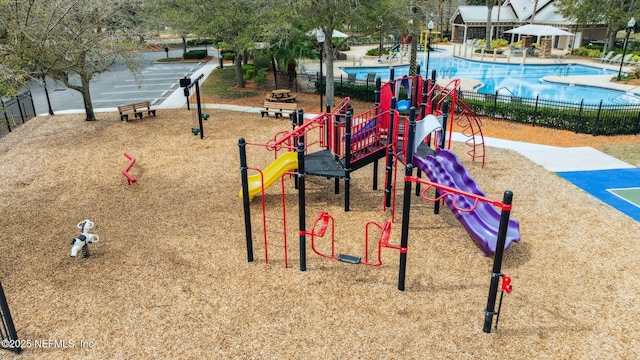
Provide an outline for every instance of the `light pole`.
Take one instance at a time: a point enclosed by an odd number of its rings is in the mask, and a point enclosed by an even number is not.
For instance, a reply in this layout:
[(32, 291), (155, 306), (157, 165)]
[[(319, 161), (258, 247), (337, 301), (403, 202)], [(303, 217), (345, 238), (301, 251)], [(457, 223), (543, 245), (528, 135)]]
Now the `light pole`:
[(316, 38), (319, 44), (320, 48), (320, 72), (319, 70), (320, 77), (319, 82), (320, 104), (320, 112), (324, 111), (323, 110), (323, 104), (322, 95), (323, 97), (322, 90), (323, 92), (322, 85), (323, 78), (322, 67), (322, 62), (323, 44), (325, 40), (325, 36), (324, 32), (320, 29), (316, 32)]
[(623, 47), (623, 57), (622, 57), (619, 71), (617, 79), (619, 82), (621, 78), (621, 74), (627, 47), (630, 34), (630, 33), (632, 29), (635, 25), (635, 20), (633, 17), (628, 21), (627, 26), (625, 40)]
[(429, 78), (429, 69), (430, 51), (431, 31), (433, 30), (434, 26), (434, 24), (432, 20), (430, 20), (427, 26), (428, 30), (427, 46), (426, 50), (427, 52), (426, 71), (426, 78)]

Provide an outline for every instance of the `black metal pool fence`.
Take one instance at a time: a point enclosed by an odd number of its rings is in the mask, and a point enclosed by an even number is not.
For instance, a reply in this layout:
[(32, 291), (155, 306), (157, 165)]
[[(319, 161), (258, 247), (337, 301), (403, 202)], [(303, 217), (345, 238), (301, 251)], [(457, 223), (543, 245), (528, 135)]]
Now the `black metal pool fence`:
[[(587, 98), (577, 103), (543, 99), (538, 97), (531, 98), (500, 94), (482, 94), (471, 91), (460, 90), (459, 94), (476, 112), (480, 116), (506, 120), (521, 123), (594, 135), (636, 135), (640, 133), (640, 105), (626, 104), (605, 104), (601, 101), (596, 103), (589, 103)], [(351, 79), (341, 76), (335, 80), (335, 95), (342, 97), (349, 97), (365, 101), (373, 101), (375, 86), (375, 82), (370, 80), (359, 80)], [(316, 77), (315, 85), (317, 90), (319, 81)]]
[(533, 125), (595, 135), (637, 135), (640, 131), (640, 105), (618, 104), (589, 103), (584, 100), (578, 103), (542, 99), (538, 97), (534, 98), (520, 97), (510, 95), (494, 94), (481, 94), (470, 91), (460, 91), (461, 95), (472, 107), (478, 115)]
[(0, 98), (0, 136), (3, 136), (30, 119), (36, 116), (32, 95), (30, 91), (25, 91), (12, 98)]

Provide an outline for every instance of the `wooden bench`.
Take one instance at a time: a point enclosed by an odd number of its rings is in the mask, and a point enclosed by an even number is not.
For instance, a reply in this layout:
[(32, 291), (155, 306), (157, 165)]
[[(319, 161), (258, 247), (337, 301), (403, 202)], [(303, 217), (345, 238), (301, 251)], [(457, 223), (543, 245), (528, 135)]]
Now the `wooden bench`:
[(297, 111), (297, 103), (291, 103), (277, 102), (265, 101), (263, 110), (261, 110), (261, 116), (264, 117), (265, 113), (268, 117), (269, 113), (274, 113), (276, 120), (280, 115), (280, 117), (285, 113), (288, 115), (292, 113)]
[(129, 120), (129, 114), (132, 113), (134, 114), (134, 118), (138, 118), (142, 120), (144, 111), (146, 111), (149, 116), (151, 115), (156, 116), (156, 109), (151, 109), (151, 105), (150, 101), (143, 101), (145, 102), (134, 103), (126, 105), (118, 106), (118, 110), (120, 115), (120, 121), (124, 120), (128, 122)]

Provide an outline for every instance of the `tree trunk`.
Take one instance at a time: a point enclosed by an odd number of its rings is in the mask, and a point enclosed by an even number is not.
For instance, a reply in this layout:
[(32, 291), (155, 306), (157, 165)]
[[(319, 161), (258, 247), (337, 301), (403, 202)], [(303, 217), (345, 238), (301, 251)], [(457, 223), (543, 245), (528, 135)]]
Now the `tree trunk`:
[[(410, 55), (410, 59), (409, 76), (413, 76), (417, 75), (417, 53), (418, 37), (419, 35), (414, 32), (412, 32), (411, 50)], [(429, 49), (425, 47), (425, 51), (429, 52)]]
[(326, 67), (326, 105), (332, 108), (334, 97), (334, 80), (333, 59), (334, 51), (331, 38), (330, 36), (326, 36), (326, 38), (323, 49), (325, 53), (324, 56)]
[(86, 75), (81, 75), (81, 86), (80, 91), (83, 97), (84, 104), (86, 113), (86, 121), (94, 121), (96, 120), (90, 92), (90, 80)]
[(610, 25), (607, 28), (607, 41), (603, 49), (603, 53), (610, 50), (613, 50), (615, 46), (616, 37), (617, 35), (617, 31), (613, 30)]
[(486, 35), (485, 33), (486, 40), (485, 50), (490, 50), (491, 48), (492, 23), (492, 17), (491, 17), (493, 5), (493, 0), (487, 0), (487, 9), (488, 9), (487, 14)]
[[(236, 55), (235, 62), (235, 69), (237, 81), (237, 87), (240, 88), (244, 88), (245, 86), (243, 75), (242, 66), (242, 55)], [(240, 52), (235, 52), (238, 53)]]
[(187, 52), (187, 43), (186, 38), (185, 36), (181, 36), (183, 45), (183, 54)]

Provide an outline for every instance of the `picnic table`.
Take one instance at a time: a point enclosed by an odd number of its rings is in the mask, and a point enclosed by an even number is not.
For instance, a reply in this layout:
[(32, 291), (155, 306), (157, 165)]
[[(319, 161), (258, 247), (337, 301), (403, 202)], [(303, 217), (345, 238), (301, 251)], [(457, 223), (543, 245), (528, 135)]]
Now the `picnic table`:
[(267, 101), (274, 102), (278, 102), (291, 103), (296, 102), (296, 97), (291, 94), (291, 90), (285, 89), (278, 89), (271, 91), (271, 93), (264, 99)]

